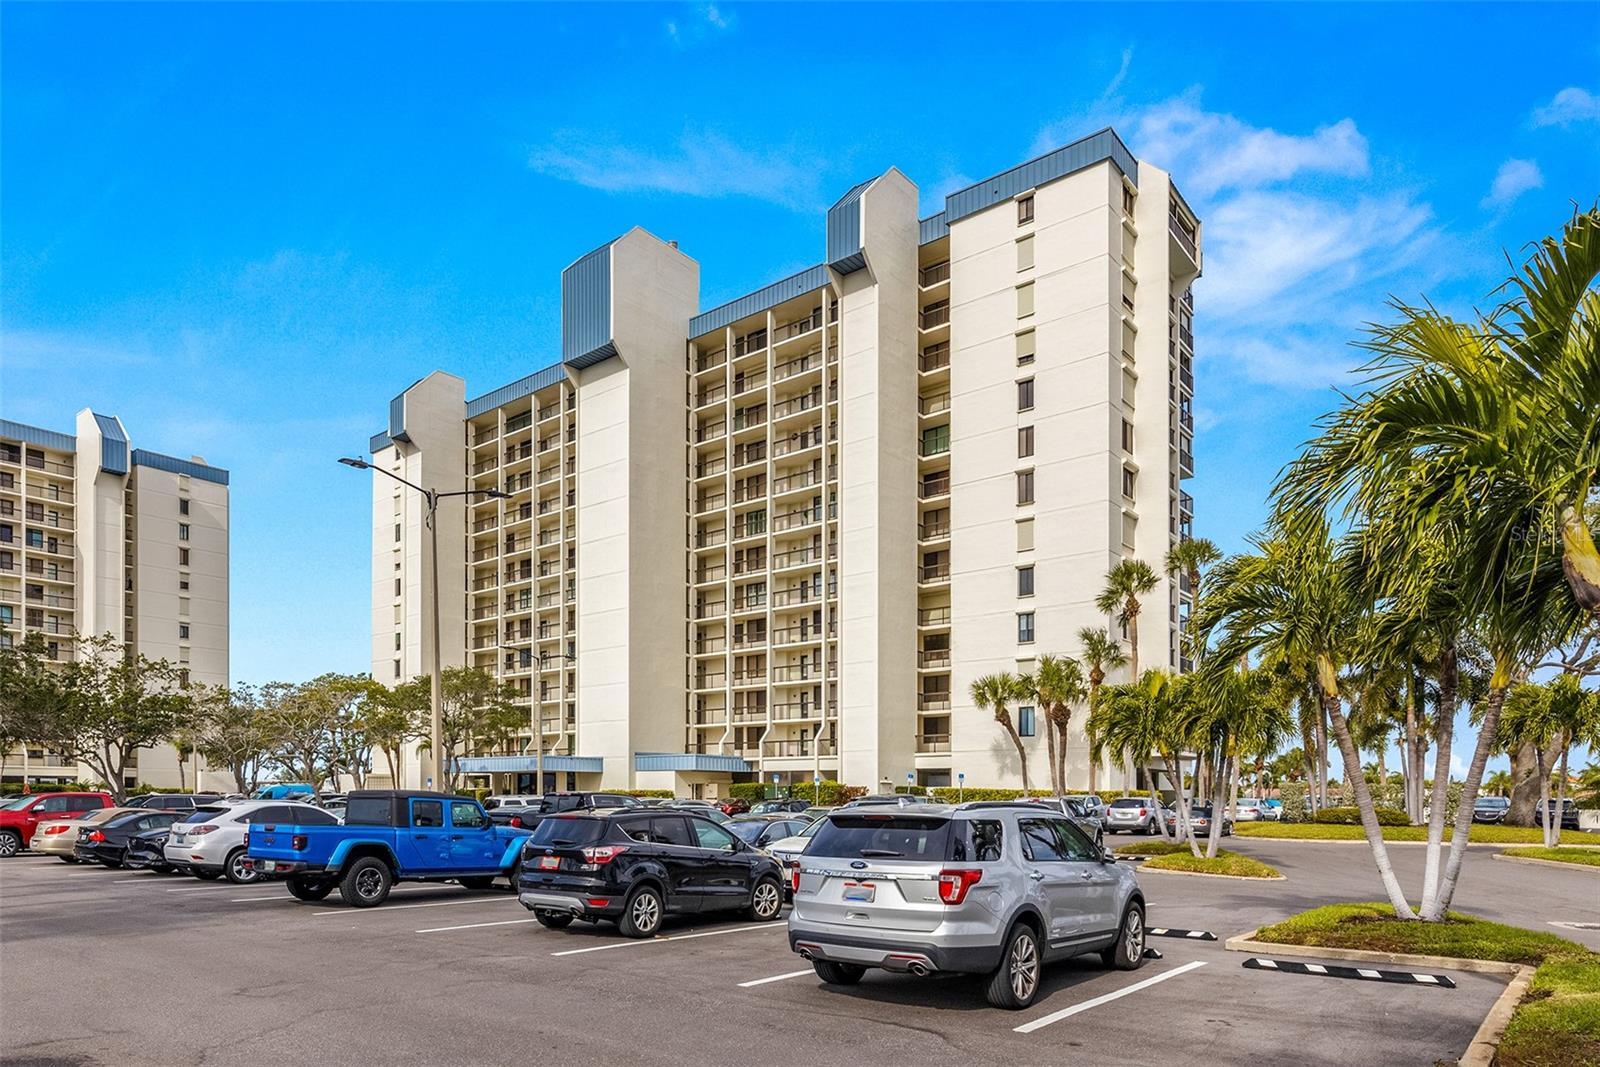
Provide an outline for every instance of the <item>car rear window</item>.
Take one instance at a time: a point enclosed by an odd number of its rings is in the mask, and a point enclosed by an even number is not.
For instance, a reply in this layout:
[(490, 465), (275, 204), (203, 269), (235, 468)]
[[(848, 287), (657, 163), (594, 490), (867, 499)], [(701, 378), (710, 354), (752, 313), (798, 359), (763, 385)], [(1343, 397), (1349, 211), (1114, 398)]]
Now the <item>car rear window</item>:
[(582, 805), (582, 797), (577, 795), (561, 795), (541, 798), (540, 811), (544, 813), (573, 811)]
[(940, 861), (951, 858), (952, 839), (959, 837), (952, 832), (952, 820), (945, 818), (895, 814), (863, 814), (833, 815), (818, 832), (807, 850), (808, 855)]
[(192, 811), (184, 814), (179, 822), (188, 823), (193, 822), (202, 823), (214, 816), (227, 812), (229, 808), (222, 806), (206, 806), (196, 808)]
[(605, 832), (606, 820), (599, 818), (557, 816), (543, 819), (529, 836), (529, 843), (536, 847), (559, 847), (586, 846), (600, 840)]
[(1150, 803), (1146, 800), (1137, 798), (1119, 798), (1111, 802), (1111, 808), (1131, 808), (1148, 807)]
[(389, 797), (379, 796), (375, 797), (355, 797), (348, 800), (346, 808), (345, 825), (388, 826), (391, 821), (391, 801)]

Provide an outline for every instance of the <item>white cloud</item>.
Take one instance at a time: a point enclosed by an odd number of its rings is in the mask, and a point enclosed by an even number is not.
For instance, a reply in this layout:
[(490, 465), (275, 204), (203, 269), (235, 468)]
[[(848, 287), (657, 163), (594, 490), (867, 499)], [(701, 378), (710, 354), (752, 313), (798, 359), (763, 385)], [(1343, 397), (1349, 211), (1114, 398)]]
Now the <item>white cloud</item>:
[(727, 10), (715, 4), (708, 3), (694, 6), (690, 13), (682, 18), (668, 19), (664, 25), (667, 36), (676, 45), (687, 47), (732, 30), (736, 22), (735, 16)]
[(707, 198), (743, 196), (805, 211), (817, 210), (820, 204), (819, 177), (823, 171), (821, 160), (790, 150), (751, 150), (715, 134), (684, 135), (673, 149), (656, 154), (613, 143), (599, 143), (561, 134), (552, 144), (530, 152), (529, 166), (541, 174), (608, 192), (660, 192)]
[(1494, 178), (1489, 192), (1479, 205), (1485, 208), (1502, 208), (1508, 206), (1524, 193), (1542, 187), (1544, 183), (1542, 173), (1535, 160), (1507, 159), (1499, 168)]
[(1600, 121), (1600, 96), (1579, 87), (1568, 87), (1559, 91), (1548, 104), (1535, 110), (1532, 116), (1532, 124), (1536, 127), (1557, 126), (1566, 127), (1576, 123)]

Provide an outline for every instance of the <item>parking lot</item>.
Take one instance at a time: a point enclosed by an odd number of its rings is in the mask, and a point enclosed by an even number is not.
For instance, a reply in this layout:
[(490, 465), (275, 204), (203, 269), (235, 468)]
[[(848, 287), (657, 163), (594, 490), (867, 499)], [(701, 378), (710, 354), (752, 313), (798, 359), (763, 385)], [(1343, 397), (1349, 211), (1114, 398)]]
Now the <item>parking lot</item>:
[[(988, 1008), (977, 978), (918, 979), (874, 972), (853, 989), (826, 988), (787, 946), (782, 922), (754, 924), (738, 919), (679, 922), (654, 941), (628, 941), (609, 926), (544, 930), (503, 888), (479, 893), (451, 886), (402, 885), (384, 907), (365, 910), (293, 901), (281, 885), (241, 886), (153, 874), (88, 869), (26, 854), (0, 865), (0, 1054), (16, 1065), (343, 1063), (581, 1062), (743, 1064), (754, 1058), (1060, 1063), (1065, 1050), (1114, 1063), (1432, 1063), (1461, 1055), (1504, 981), (1455, 971), (1453, 989), (1266, 972), (1242, 968), (1245, 955), (1223, 949), (1225, 938), (1321, 902), (1375, 898), (1378, 889), (1364, 847), (1241, 840), (1238, 846), (1281, 868), (1290, 880), (1263, 884), (1152, 873), (1143, 875), (1152, 926), (1208, 930), (1220, 940), (1151, 938), (1164, 957), (1135, 972), (1107, 972), (1092, 957), (1048, 969), (1039, 1002), (1019, 1014)], [(1595, 876), (1498, 862), (1474, 848), (1467, 862), (1460, 909), (1545, 930), (1550, 920), (1595, 919)], [(1403, 878), (1416, 881), (1422, 850), (1394, 849)], [(1559, 930), (1600, 948), (1600, 931)]]

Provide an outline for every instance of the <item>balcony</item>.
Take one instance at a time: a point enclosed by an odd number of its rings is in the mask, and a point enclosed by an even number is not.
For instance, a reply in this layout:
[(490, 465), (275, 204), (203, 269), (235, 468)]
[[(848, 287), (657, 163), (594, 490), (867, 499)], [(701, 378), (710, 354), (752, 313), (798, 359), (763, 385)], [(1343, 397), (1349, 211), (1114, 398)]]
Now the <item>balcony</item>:
[(74, 495), (72, 491), (53, 484), (46, 486), (28, 484), (26, 495), (31, 498), (55, 502), (74, 503)]
[(772, 416), (774, 420), (786, 418), (819, 407), (821, 403), (821, 389), (819, 385), (808, 392), (799, 396), (783, 401), (774, 405), (772, 411)]
[(724, 366), (727, 360), (727, 353), (725, 349), (720, 349), (714, 352), (698, 355), (695, 361), (695, 373), (701, 373)]
[(471, 474), (475, 476), (490, 472), (496, 469), (498, 465), (498, 459), (492, 456), (487, 459), (481, 461), (473, 465), (471, 469)]
[(918, 668), (923, 669), (948, 669), (951, 665), (951, 651), (947, 649), (932, 649), (918, 652)]
[(767, 680), (767, 673), (765, 668), (749, 668), (747, 669), (735, 669), (732, 673), (732, 683), (736, 686), (764, 685)]
[(922, 479), (919, 486), (919, 498), (925, 500), (946, 496), (950, 493), (950, 477), (948, 472), (941, 473)]
[(950, 577), (950, 565), (946, 563), (938, 563), (936, 564), (922, 565), (919, 569), (919, 583), (924, 585), (947, 584)]
[(497, 427), (492, 427), (479, 431), (470, 438), (470, 443), (471, 447), (477, 447), (491, 442), (497, 439), (499, 435), (499, 431)]
[(950, 410), (950, 395), (947, 391), (936, 395), (918, 398), (919, 415), (928, 416), (944, 413)]
[(1179, 456), (1179, 460), (1180, 476), (1184, 478), (1193, 477), (1195, 472), (1193, 454), (1188, 448), (1180, 449)]
[[(561, 405), (557, 402), (539, 408), (537, 414), (537, 421), (543, 422), (559, 415)], [(517, 419), (509, 420), (506, 427), (506, 432), (509, 433), (519, 429), (526, 428), (532, 422), (521, 421), (522, 416)]]
[(707, 494), (697, 498), (695, 505), (695, 514), (701, 514), (709, 511), (725, 508), (727, 501), (726, 493), (715, 493)]
[(795, 320), (776, 326), (773, 332), (773, 343), (780, 343), (820, 328), (822, 324), (822, 311), (819, 306), (810, 314), (800, 319)]
[(772, 525), (774, 532), (783, 532), (800, 527), (815, 524), (821, 520), (821, 513), (820, 508), (804, 508), (780, 514), (774, 517)]
[(1192, 226), (1179, 215), (1175, 205), (1169, 211), (1169, 231), (1178, 244), (1187, 254), (1192, 261), (1198, 262), (1196, 235)]
[(761, 351), (767, 347), (767, 332), (763, 327), (735, 340), (734, 349), (734, 358), (740, 358)]
[(757, 631), (753, 631), (745, 633), (736, 632), (731, 645), (735, 650), (758, 649), (767, 647), (769, 637), (764, 629)]
[(723, 687), (727, 678), (726, 672), (720, 671), (716, 672), (706, 672), (696, 673), (691, 679), (691, 688), (701, 690), (719, 688)]
[(919, 456), (926, 458), (948, 454), (950, 449), (948, 434), (937, 435), (933, 438), (919, 441), (918, 450)]
[(772, 494), (776, 495), (809, 488), (819, 485), (821, 481), (821, 472), (817, 470), (809, 470), (774, 479), (772, 485)]
[(723, 401), (728, 395), (726, 385), (720, 384), (704, 389), (695, 394), (695, 407), (702, 407)]
[(949, 626), (951, 622), (951, 608), (947, 606), (918, 609), (917, 618), (917, 626), (922, 627), (942, 627)]
[(916, 751), (920, 754), (942, 754), (950, 752), (950, 734), (924, 734), (917, 737)]
[(727, 426), (726, 421), (721, 420), (699, 426), (696, 431), (696, 443), (702, 443), (719, 439), (724, 436)]
[(949, 711), (951, 707), (951, 701), (949, 692), (919, 693), (917, 700), (918, 711), (922, 712), (941, 711)]
[(772, 451), (773, 457), (778, 458), (819, 446), (823, 441), (821, 425), (814, 425), (807, 430), (791, 433), (774, 441)]
[(718, 600), (697, 604), (695, 610), (695, 619), (701, 619), (719, 617), (726, 614), (727, 600)]
[(821, 366), (822, 362), (820, 347), (802, 356), (779, 364), (773, 369), (773, 380), (777, 382), (789, 379)]
[(725, 527), (712, 530), (701, 531), (696, 534), (694, 546), (698, 549), (717, 547), (725, 544), (727, 539)]
[(1194, 499), (1190, 493), (1180, 491), (1179, 498), (1179, 507), (1180, 515), (1187, 519), (1192, 519), (1194, 512)]
[[(772, 717), (774, 721), (819, 720), (822, 716), (822, 708), (819, 703), (812, 701), (793, 701), (772, 705)], [(828, 713), (836, 716), (838, 709), (837, 702), (829, 702)]]
[(727, 469), (726, 457), (717, 457), (717, 458), (697, 463), (695, 467), (695, 475), (696, 479), (709, 477), (724, 473)]
[(950, 523), (948, 519), (919, 523), (919, 541), (937, 541), (949, 539), (951, 531)]
[(726, 638), (721, 636), (699, 639), (694, 642), (693, 651), (694, 655), (703, 655), (724, 652), (727, 646)]
[(948, 367), (950, 360), (950, 350), (947, 341), (929, 346), (923, 350), (919, 357), (919, 370), (923, 373), (931, 373)]
[(798, 625), (777, 629), (772, 632), (773, 646), (781, 646), (815, 643), (821, 641), (822, 637), (821, 627), (806, 623)]
[(931, 304), (919, 313), (919, 326), (923, 331), (934, 329), (948, 324), (950, 312), (948, 300), (940, 300)]
[(733, 394), (739, 396), (764, 388), (767, 383), (767, 375), (765, 371), (757, 371), (753, 372), (741, 372), (734, 377)]
[[(772, 680), (777, 683), (788, 683), (812, 681), (822, 678), (822, 670), (819, 664), (807, 662), (800, 664), (788, 664), (772, 667)], [(830, 661), (827, 674), (829, 678), (837, 678), (837, 661)]]
[(795, 757), (836, 756), (836, 744), (833, 740), (825, 738), (816, 740), (806, 738), (789, 740), (765, 741), (761, 744), (762, 756), (776, 758)]
[(948, 260), (919, 269), (919, 285), (923, 288), (930, 288), (950, 280), (950, 264)]
[(696, 569), (694, 576), (695, 584), (701, 584), (719, 581), (725, 578), (727, 571), (726, 564), (719, 564), (703, 566)]

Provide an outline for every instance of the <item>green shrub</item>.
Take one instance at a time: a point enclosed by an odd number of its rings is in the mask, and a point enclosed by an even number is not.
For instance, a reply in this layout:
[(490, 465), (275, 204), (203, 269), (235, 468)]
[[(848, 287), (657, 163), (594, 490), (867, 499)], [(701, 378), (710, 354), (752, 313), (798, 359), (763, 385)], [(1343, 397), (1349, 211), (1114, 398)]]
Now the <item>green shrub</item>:
[[(31, 794), (47, 792), (61, 792), (98, 791), (105, 788), (101, 785), (79, 781), (77, 782), (59, 783), (31, 782), (27, 791)], [(16, 796), (23, 793), (22, 783), (0, 783), (0, 796)]]
[(924, 797), (928, 795), (928, 791), (927, 787), (916, 785), (903, 785), (895, 787), (894, 792), (897, 795), (920, 796)]
[(1298, 781), (1286, 781), (1279, 784), (1279, 797), (1281, 801), (1281, 822), (1303, 822), (1306, 817), (1307, 785)]
[(819, 792), (811, 782), (796, 783), (790, 790), (789, 797), (796, 799), (803, 799), (821, 806), (837, 806), (857, 797), (865, 795), (867, 791), (865, 787), (845, 785), (835, 780), (822, 780)]
[(631, 790), (612, 790), (611, 792), (621, 795), (642, 798), (672, 798), (676, 795), (672, 789), (633, 789)]
[(732, 798), (752, 804), (767, 798), (767, 786), (760, 782), (742, 782), (733, 784), (728, 788), (727, 795)]
[[(1359, 825), (1361, 821), (1359, 811), (1356, 807), (1332, 807), (1319, 810), (1313, 821), (1320, 824)], [(1379, 806), (1375, 809), (1379, 824), (1383, 826), (1410, 826), (1410, 820), (1404, 811), (1395, 808)]]

